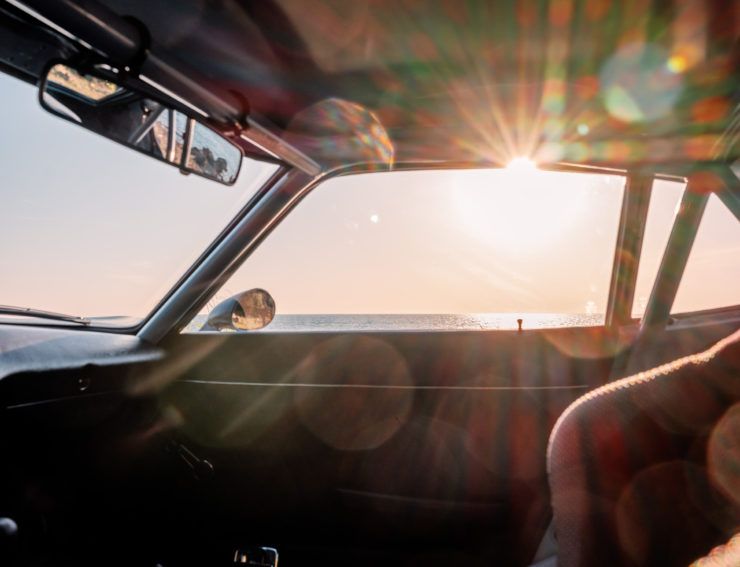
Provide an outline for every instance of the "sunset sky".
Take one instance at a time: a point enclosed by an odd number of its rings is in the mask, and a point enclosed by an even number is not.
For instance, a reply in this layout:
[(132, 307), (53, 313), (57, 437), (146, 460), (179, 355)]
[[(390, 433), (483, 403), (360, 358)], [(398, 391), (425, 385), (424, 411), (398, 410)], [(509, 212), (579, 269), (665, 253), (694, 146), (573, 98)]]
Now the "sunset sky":
[[(271, 235), (217, 296), (221, 298), (254, 287), (264, 287), (275, 297), (279, 313), (571, 313), (604, 312), (624, 181), (616, 176), (543, 172), (525, 167), (511, 170), (377, 173), (333, 179), (309, 195)], [(0, 108), (3, 205), (0, 209), (0, 260), (3, 276), (0, 286), (0, 304), (31, 307), (87, 316), (145, 316), (270, 174), (275, 166), (245, 161), (237, 186), (229, 188), (194, 176), (183, 176), (175, 169), (89, 133), (41, 110), (35, 88), (2, 74), (0, 84), (4, 104)], [(740, 224), (714, 199), (709, 208), (713, 218), (700, 232), (676, 311), (740, 303), (736, 282), (740, 280)], [(657, 181), (648, 222), (636, 301), (647, 298), (680, 194), (681, 184)]]
[(473, 170), (467, 171), (373, 173), (331, 180), (308, 196), (250, 258), (223, 291), (229, 293), (252, 287), (263, 287), (275, 295), (279, 313), (421, 313), (586, 312), (590, 301), (594, 311), (603, 310), (607, 296), (624, 180), (614, 176), (597, 176), (522, 170)]

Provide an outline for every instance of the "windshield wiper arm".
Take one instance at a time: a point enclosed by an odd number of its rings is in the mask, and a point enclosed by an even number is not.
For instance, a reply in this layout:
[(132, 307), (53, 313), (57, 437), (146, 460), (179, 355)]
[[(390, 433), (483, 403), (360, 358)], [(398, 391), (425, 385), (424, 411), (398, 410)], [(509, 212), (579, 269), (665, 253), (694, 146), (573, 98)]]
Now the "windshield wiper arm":
[(27, 316), (47, 319), (71, 322), (83, 325), (91, 325), (91, 320), (83, 317), (52, 312), (30, 308), (0, 305), (0, 314)]

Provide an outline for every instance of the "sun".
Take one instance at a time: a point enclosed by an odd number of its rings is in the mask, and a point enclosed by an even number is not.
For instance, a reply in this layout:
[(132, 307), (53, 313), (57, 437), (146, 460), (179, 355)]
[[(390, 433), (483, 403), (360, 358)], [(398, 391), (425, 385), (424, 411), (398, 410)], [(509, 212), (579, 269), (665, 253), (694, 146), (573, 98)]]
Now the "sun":
[(523, 156), (519, 156), (514, 158), (507, 164), (506, 169), (510, 171), (519, 171), (523, 172), (528, 171), (533, 171), (537, 169), (535, 162), (527, 157)]
[(583, 184), (589, 180), (574, 174), (539, 170), (528, 158), (516, 158), (504, 169), (459, 172), (455, 179), (456, 185), (454, 208), (460, 226), (463, 231), (497, 253), (520, 255), (522, 258), (548, 248), (565, 232), (579, 213), (588, 194), (588, 190)]
[(511, 185), (531, 185), (541, 183), (546, 174), (543, 175), (542, 171), (538, 169), (536, 163), (528, 157), (524, 156), (519, 156), (514, 158), (510, 161), (502, 172), (504, 176)]

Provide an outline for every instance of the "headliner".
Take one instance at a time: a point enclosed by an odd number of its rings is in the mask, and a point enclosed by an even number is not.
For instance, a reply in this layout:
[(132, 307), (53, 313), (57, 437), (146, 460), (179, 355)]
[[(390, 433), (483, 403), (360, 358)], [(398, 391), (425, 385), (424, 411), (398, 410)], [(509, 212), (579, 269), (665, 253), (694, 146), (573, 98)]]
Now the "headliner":
[(195, 70), (209, 87), (236, 91), (245, 96), (255, 114), (323, 163), (351, 161), (349, 153), (341, 151), (349, 136), (384, 137), (363, 155), (369, 160), (387, 159), (383, 144), (392, 146), (395, 161), (448, 160), (502, 164), (519, 155), (529, 155), (542, 162), (568, 162), (623, 166), (650, 163), (668, 164), (734, 158), (740, 153), (732, 124), (739, 96), (740, 0), (706, 2), (686, 0), (537, 0), (483, 2), (404, 0), (187, 0), (108, 0), (103, 2), (120, 14), (134, 16), (146, 25), (154, 41)]

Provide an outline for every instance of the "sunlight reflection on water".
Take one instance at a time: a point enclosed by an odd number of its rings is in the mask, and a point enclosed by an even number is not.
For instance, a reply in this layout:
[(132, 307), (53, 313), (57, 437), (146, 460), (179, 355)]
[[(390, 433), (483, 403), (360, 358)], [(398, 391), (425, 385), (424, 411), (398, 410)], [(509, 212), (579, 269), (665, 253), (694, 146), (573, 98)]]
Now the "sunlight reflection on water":
[[(267, 328), (254, 332), (268, 333), (273, 332), (332, 332), (361, 331), (446, 331), (471, 330), (503, 330), (518, 329), (517, 319), (523, 319), (523, 330), (532, 329), (567, 327), (586, 327), (604, 325), (604, 314), (507, 313), (503, 314), (354, 314), (321, 315), (303, 314), (298, 315), (278, 314)], [(197, 332), (205, 320), (205, 315), (199, 315), (186, 327), (185, 332)]]

